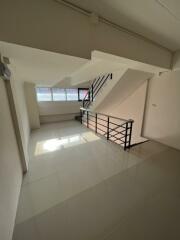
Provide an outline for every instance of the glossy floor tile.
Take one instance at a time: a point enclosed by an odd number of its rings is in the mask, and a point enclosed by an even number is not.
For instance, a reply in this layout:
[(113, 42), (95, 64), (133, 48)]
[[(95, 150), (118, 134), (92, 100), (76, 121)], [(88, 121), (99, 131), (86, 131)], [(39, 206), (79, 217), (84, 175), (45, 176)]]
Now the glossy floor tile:
[(33, 132), (31, 136), (29, 149), (30, 157), (29, 171), (24, 178), (19, 203), (13, 240), (54, 240), (58, 239), (67, 240), (103, 240), (136, 239), (140, 240), (149, 239), (179, 239), (180, 233), (180, 152), (155, 142), (147, 142), (137, 146), (126, 152), (118, 145), (108, 142), (81, 125), (77, 122), (73, 121), (44, 125), (40, 129)]

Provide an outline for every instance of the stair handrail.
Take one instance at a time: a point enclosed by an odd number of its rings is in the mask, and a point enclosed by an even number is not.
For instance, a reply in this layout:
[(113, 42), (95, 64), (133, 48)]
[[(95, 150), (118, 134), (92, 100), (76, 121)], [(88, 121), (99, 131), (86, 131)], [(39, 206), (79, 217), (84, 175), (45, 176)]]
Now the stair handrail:
[[(104, 136), (109, 140), (118, 144), (119, 144), (124, 147), (124, 151), (125, 150), (131, 147), (132, 128), (134, 121), (135, 120), (129, 119), (125, 119), (110, 115), (98, 112), (94, 112), (88, 109), (81, 107), (80, 109), (81, 123), (86, 125), (87, 127)], [(121, 122), (118, 123), (112, 122), (112, 119), (114, 119)], [(105, 118), (106, 119), (98, 118), (99, 116), (104, 116)], [(106, 125), (102, 124), (102, 121), (105, 122)], [(99, 126), (103, 127), (106, 129), (99, 128)], [(115, 124), (115, 127), (110, 126)], [(115, 135), (110, 133), (115, 132)], [(101, 123), (97, 121), (100, 119)], [(100, 130), (100, 132), (97, 131)], [(102, 130), (103, 134), (101, 132)]]
[(107, 73), (103, 75), (101, 75), (95, 78), (93, 82), (89, 88), (89, 89), (86, 94), (82, 102), (83, 102), (83, 107), (87, 107), (89, 106), (91, 102), (93, 102), (95, 97), (99, 91), (108, 79), (110, 77), (111, 80), (112, 78), (112, 73)]

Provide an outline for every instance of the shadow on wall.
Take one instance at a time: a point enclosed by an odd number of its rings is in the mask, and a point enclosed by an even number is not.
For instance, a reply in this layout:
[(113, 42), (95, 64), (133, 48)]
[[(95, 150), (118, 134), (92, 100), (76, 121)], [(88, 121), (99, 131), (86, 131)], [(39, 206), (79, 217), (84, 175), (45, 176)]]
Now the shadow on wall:
[(133, 119), (134, 121), (132, 135), (132, 144), (142, 142), (146, 140), (145, 138), (141, 136), (145, 104), (147, 88), (147, 80), (152, 74), (140, 71), (134, 70), (128, 70), (119, 81), (112, 90), (103, 102), (97, 107), (96, 111), (122, 118), (127, 119)]

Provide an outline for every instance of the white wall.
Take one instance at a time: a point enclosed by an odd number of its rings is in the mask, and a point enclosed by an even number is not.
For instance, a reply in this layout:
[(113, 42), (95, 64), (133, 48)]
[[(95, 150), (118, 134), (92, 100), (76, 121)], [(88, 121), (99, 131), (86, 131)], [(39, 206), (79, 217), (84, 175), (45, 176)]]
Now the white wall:
[(25, 96), (24, 91), (24, 84), (23, 82), (19, 80), (17, 76), (13, 75), (11, 79), (11, 83), (14, 100), (15, 105), (17, 114), (18, 121), (20, 132), (21, 137), (23, 145), (24, 152), (25, 156), (26, 164), (28, 166), (29, 159), (28, 148), (30, 132), (30, 128), (28, 114), (27, 109)]
[(173, 55), (172, 65), (172, 69), (176, 71), (176, 70), (180, 70), (180, 50), (176, 51)]
[(27, 46), (80, 57), (90, 59), (92, 49), (93, 50), (98, 50), (139, 61), (164, 67), (170, 67), (171, 56), (171, 52), (152, 43), (141, 38), (136, 37), (124, 31), (121, 31), (106, 24), (101, 22), (97, 24), (92, 24), (89, 17), (82, 14), (60, 4), (58, 4), (54, 1), (44, 0), (33, 0), (15, 1), (5, 0), (7, 1), (2, 1), (1, 6), (0, 22), (0, 40)]
[(150, 80), (146, 110), (143, 135), (148, 138), (153, 139), (159, 142), (175, 148), (180, 149), (180, 71), (173, 71), (171, 72), (164, 73), (160, 76), (156, 76)]
[(63, 120), (67, 120), (74, 119), (74, 117), (80, 113), (80, 106), (82, 106), (82, 102), (72, 101), (73, 102), (68, 101), (70, 102), (38, 102), (40, 117), (40, 119), (41, 123), (50, 122), (54, 122)]
[(125, 119), (133, 119), (134, 121), (133, 125), (132, 138), (132, 144), (138, 143), (147, 140), (141, 136), (142, 124), (143, 120), (144, 108), (146, 96), (147, 81), (146, 81), (149, 74), (144, 73), (139, 71), (132, 70), (128, 70), (128, 72), (123, 77), (115, 86), (103, 102), (99, 105), (95, 111), (102, 113), (108, 114), (113, 116)]
[(29, 118), (29, 122), (31, 130), (33, 130), (41, 127), (40, 126), (39, 111), (38, 106), (36, 98), (35, 85), (34, 83), (25, 82), (24, 84), (24, 88), (26, 101), (27, 109)]
[(15, 105), (16, 109), (19, 127), (23, 145), (24, 153), (25, 153), (26, 165), (28, 166), (29, 159), (28, 148), (30, 132), (30, 128), (28, 114), (26, 105), (26, 101), (24, 93), (24, 86), (23, 82), (22, 82), (17, 79), (13, 77), (11, 79), (11, 83), (14, 100)]
[(12, 122), (9, 107), (3, 80), (0, 77), (0, 240), (11, 240), (12, 238), (13, 231), (16, 213), (18, 201), (22, 179), (22, 171), (19, 154)]

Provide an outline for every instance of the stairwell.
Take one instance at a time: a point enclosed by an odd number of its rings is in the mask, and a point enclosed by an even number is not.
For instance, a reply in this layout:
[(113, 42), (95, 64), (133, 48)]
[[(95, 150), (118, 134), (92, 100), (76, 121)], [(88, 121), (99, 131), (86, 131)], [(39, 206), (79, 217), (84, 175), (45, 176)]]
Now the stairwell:
[[(112, 116), (119, 119), (125, 119), (127, 122), (129, 118), (134, 121), (132, 135), (132, 144), (143, 142), (148, 139), (143, 137), (141, 133), (143, 124), (143, 119), (145, 104), (148, 80), (154, 75), (150, 73), (137, 70), (125, 68), (126, 67), (122, 68), (116, 71), (109, 73), (96, 77), (90, 87), (86, 97), (84, 98), (83, 105), (84, 109), (90, 111), (89, 114), (95, 116), (94, 114), (96, 113), (109, 116)], [(112, 134), (118, 134), (116, 131)], [(95, 124), (92, 128), (95, 129)], [(108, 130), (102, 129), (106, 132)], [(117, 138), (116, 141), (117, 144)]]

